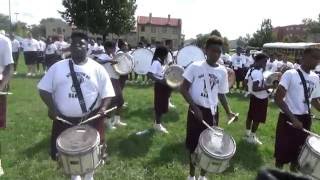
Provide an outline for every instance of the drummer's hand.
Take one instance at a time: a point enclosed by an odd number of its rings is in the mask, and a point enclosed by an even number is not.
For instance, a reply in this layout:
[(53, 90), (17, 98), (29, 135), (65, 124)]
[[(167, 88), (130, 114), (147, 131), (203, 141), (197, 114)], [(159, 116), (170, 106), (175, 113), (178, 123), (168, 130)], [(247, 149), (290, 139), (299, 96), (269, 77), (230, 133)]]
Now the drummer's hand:
[(191, 105), (191, 108), (194, 114), (194, 115), (199, 122), (202, 122), (203, 118), (203, 116), (202, 112), (199, 108), (199, 107), (195, 105)]
[(300, 122), (297, 118), (293, 118), (295, 119), (292, 119), (293, 128), (294, 127), (298, 129), (303, 129), (303, 125), (302, 122)]
[(107, 110), (106, 107), (102, 106), (99, 110), (98, 114), (103, 115), (105, 115), (104, 111), (105, 112)]
[(55, 120), (59, 115), (59, 113), (55, 110), (50, 110), (49, 108), (48, 113), (48, 117), (53, 120)]
[(238, 119), (238, 116), (236, 116), (236, 113), (235, 113), (231, 111), (231, 113), (230, 111), (227, 115), (229, 120), (230, 120), (235, 117), (235, 121), (239, 120)]

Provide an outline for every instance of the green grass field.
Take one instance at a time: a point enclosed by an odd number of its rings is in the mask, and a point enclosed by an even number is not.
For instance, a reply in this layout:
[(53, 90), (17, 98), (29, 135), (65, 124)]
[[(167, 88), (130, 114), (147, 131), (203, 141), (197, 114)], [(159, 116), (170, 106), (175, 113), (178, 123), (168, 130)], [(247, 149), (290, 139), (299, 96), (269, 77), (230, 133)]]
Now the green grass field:
[[(166, 135), (152, 132), (142, 136), (135, 135), (135, 133), (152, 127), (153, 119), (153, 91), (151, 87), (134, 85), (128, 85), (125, 89), (125, 98), (129, 104), (127, 109), (125, 109), (123, 117), (129, 126), (106, 133), (110, 162), (97, 170), (94, 179), (119, 180), (185, 180), (188, 174), (188, 159), (184, 144), (185, 137), (187, 105), (180, 94), (174, 92), (172, 99), (177, 108), (169, 112), (162, 120), (170, 133)], [(47, 109), (38, 96), (36, 85), (40, 78), (27, 78), (17, 75), (11, 82), (11, 90), (14, 94), (9, 97), (9, 110), (6, 130), (0, 130), (1, 158), (5, 173), (0, 179), (21, 180), (51, 180), (70, 179), (63, 175), (63, 170), (59, 169), (56, 162), (51, 161), (49, 154), (49, 139), (51, 131), (51, 121), (46, 117)], [(234, 112), (240, 112), (240, 120), (230, 126), (226, 126), (226, 117), (223, 110), (220, 114), (220, 124), (223, 129), (234, 137), (237, 143), (237, 151), (231, 162), (231, 166), (223, 174), (209, 175), (210, 179), (225, 180), (249, 180), (254, 178), (258, 170), (262, 167), (273, 167), (273, 152), (275, 132), (278, 110), (274, 104), (270, 103), (267, 123), (259, 128), (258, 135), (264, 144), (258, 147), (247, 143), (242, 140), (246, 115), (249, 100), (238, 94), (229, 94), (229, 101)], [(320, 132), (319, 123), (314, 123), (313, 131)], [(26, 66), (20, 65), (20, 73), (24, 74)]]

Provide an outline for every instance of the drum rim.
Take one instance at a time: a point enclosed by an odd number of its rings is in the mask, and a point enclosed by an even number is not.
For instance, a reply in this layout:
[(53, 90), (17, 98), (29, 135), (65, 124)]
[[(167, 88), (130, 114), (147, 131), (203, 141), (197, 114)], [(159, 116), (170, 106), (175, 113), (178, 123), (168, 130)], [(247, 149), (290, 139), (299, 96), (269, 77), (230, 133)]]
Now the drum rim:
[(310, 138), (317, 138), (314, 136), (310, 136), (312, 135), (308, 136), (306, 143), (310, 150), (314, 153), (320, 156), (320, 152), (318, 152), (314, 149), (316, 148), (313, 148), (311, 144), (309, 142)]
[[(63, 131), (58, 137), (56, 141), (56, 146), (59, 153), (62, 153), (70, 156), (74, 156), (82, 154), (85, 154), (96, 147), (100, 142), (100, 136), (99, 132), (95, 129), (91, 127), (88, 125), (76, 125), (78, 126), (74, 126)], [(86, 148), (83, 150), (79, 152), (65, 150), (61, 145), (61, 141), (60, 141), (62, 137), (66, 132), (72, 128), (75, 129), (77, 127), (83, 127), (88, 128), (94, 130), (95, 134), (97, 135), (96, 142), (92, 145), (90, 147)]]
[[(183, 67), (185, 67), (181, 65), (179, 64), (178, 64), (178, 60), (179, 54), (180, 54), (182, 49), (189, 47), (194, 47), (198, 49), (200, 49), (204, 56), (204, 59), (203, 60), (207, 59), (206, 58), (205, 54), (201, 48), (195, 45), (191, 45), (193, 44), (185, 46), (180, 49), (179, 50), (177, 53), (176, 58), (176, 62), (178, 66), (179, 65)], [(197, 60), (200, 61), (202, 60)], [(193, 62), (195, 62), (194, 60)]]
[(204, 134), (205, 133), (209, 131), (211, 131), (211, 130), (207, 128), (208, 129), (206, 129), (200, 134), (199, 141), (200, 148), (208, 155), (211, 157), (213, 157), (220, 160), (226, 160), (231, 159), (234, 155), (236, 151), (236, 143), (233, 137), (223, 131), (223, 133), (227, 135), (231, 140), (233, 143), (235, 148), (234, 148), (230, 154), (218, 156), (217, 155), (212, 153), (207, 150), (201, 142), (200, 139)]
[[(131, 52), (132, 57), (134, 53), (134, 52), (143, 50), (144, 51), (149, 51), (152, 55), (153, 57), (154, 54), (152, 50), (151, 49), (143, 48), (138, 48), (140, 49), (135, 49), (135, 50)], [(132, 70), (133, 71), (138, 74), (141, 75), (146, 75), (148, 73), (148, 69), (146, 73), (141, 73), (136, 71), (135, 66), (135, 62), (134, 63), (133, 62), (134, 66)], [(151, 57), (150, 65), (151, 67), (152, 59)], [(133, 59), (135, 61), (134, 59), (134, 56)]]
[(115, 72), (119, 74), (120, 75), (125, 75), (129, 74), (133, 71), (134, 67), (133, 56), (132, 58), (129, 54), (125, 53), (120, 53), (116, 55), (114, 59), (117, 59), (117, 57), (124, 56), (126, 56), (128, 60), (129, 58), (131, 62), (132, 62), (130, 68), (129, 72), (122, 73), (121, 71), (121, 73), (117, 71), (117, 67), (116, 69), (117, 64), (113, 64), (112, 67), (114, 68)]

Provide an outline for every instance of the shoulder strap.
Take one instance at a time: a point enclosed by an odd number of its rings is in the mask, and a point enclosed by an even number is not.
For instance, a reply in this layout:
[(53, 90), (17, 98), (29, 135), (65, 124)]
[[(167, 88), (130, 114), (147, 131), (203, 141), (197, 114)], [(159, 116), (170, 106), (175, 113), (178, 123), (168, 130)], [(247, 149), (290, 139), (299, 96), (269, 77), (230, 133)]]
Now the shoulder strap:
[(310, 104), (308, 96), (308, 92), (307, 88), (306, 81), (300, 69), (297, 69), (297, 71), (299, 75), (303, 85), (304, 91), (305, 101), (308, 107), (308, 114), (312, 113), (310, 111)]
[(70, 61), (69, 59), (69, 63), (70, 73), (72, 78), (74, 89), (75, 87), (76, 92), (79, 102), (82, 112), (85, 113), (87, 112), (87, 110), (83, 95), (81, 89), (80, 84), (76, 76), (76, 74), (74, 70), (74, 66), (71, 59)]

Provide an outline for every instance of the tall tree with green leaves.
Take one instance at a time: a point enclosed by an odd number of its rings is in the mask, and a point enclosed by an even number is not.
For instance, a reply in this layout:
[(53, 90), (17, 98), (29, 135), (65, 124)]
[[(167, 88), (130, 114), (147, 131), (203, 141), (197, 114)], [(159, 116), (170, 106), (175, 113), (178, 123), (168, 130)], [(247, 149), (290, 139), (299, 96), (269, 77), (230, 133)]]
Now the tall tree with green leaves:
[(271, 19), (264, 19), (261, 25), (260, 29), (255, 32), (250, 40), (249, 39), (248, 45), (254, 47), (261, 47), (264, 45), (262, 44), (268, 43), (273, 41), (273, 28), (272, 24)]
[(113, 33), (119, 35), (126, 33), (133, 29), (135, 25), (135, 19), (134, 15), (137, 7), (136, 0), (63, 0), (63, 6), (66, 8), (65, 11), (61, 12), (62, 18), (68, 22), (68, 23), (76, 25), (77, 27), (81, 29), (90, 31), (91, 33), (95, 33), (103, 35), (104, 37), (108, 35), (108, 33)]
[(317, 20), (309, 19), (304, 19), (303, 22), (307, 29), (307, 32), (310, 33), (315, 34), (320, 33), (320, 15), (319, 13), (318, 18)]
[(5, 14), (0, 14), (0, 30), (6, 30), (4, 31), (9, 32), (10, 28), (10, 23), (9, 16), (3, 15)]

